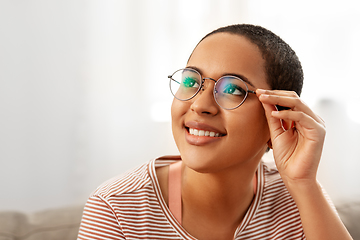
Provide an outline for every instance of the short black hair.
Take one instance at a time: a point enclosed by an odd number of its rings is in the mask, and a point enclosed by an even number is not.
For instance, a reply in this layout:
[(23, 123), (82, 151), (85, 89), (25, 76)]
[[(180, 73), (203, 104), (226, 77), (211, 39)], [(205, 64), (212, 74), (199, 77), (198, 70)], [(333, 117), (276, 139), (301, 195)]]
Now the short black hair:
[(294, 50), (284, 41), (277, 35), (263, 27), (249, 24), (238, 24), (234, 25), (231, 25), (219, 28), (207, 34), (198, 44), (207, 37), (217, 33), (227, 33), (239, 35), (245, 37), (253, 43), (257, 45), (265, 61), (265, 72), (267, 76), (267, 82), (272, 90), (284, 90), (295, 91), (300, 96), (303, 84), (303, 72), (301, 64)]

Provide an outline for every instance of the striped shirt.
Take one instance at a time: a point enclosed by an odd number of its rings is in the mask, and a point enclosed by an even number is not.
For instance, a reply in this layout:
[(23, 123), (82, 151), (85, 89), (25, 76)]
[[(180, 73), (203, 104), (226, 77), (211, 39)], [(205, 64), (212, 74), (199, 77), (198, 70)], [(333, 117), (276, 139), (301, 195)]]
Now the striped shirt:
[[(176, 220), (167, 206), (161, 194), (161, 190), (156, 175), (155, 168), (168, 165), (182, 159), (177, 156), (169, 157), (169, 156), (153, 160), (122, 176), (110, 180), (101, 185), (89, 198), (85, 207), (79, 232), (78, 239), (196, 239), (188, 233)], [(257, 191), (252, 203), (245, 216), (235, 233), (234, 239), (238, 240), (243, 239), (306, 239), (303, 230), (299, 213), (295, 203), (286, 188), (276, 168), (262, 162), (258, 165), (257, 184)]]

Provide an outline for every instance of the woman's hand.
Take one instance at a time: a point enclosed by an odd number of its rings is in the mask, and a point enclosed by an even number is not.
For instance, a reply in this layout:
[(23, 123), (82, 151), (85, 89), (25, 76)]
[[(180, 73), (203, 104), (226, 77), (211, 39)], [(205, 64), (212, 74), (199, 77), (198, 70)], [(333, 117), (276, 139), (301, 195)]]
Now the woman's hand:
[[(256, 93), (263, 105), (269, 126), (275, 162), (279, 172), (285, 184), (296, 204), (299, 210), (305, 235), (308, 240), (315, 239), (317, 240), (324, 239), (328, 240), (333, 239), (352, 239), (352, 238), (336, 213), (329, 203), (324, 195), (321, 187), (316, 180), (316, 175), (322, 151), (325, 135), (325, 128), (324, 121), (319, 117), (305, 104), (300, 99), (296, 93), (287, 91), (274, 91), (258, 89)], [(289, 110), (277, 111), (275, 105), (291, 108)], [(282, 122), (284, 122), (285, 127), (283, 128)]]
[[(324, 121), (311, 110), (299, 97), (295, 92), (276, 90), (275, 91), (258, 89), (256, 93), (263, 105), (269, 126), (274, 158), (279, 172), (285, 183), (290, 183), (294, 184), (301, 183), (314, 183), (322, 151), (325, 135), (325, 126)], [(291, 108), (288, 110), (277, 111), (275, 105)]]

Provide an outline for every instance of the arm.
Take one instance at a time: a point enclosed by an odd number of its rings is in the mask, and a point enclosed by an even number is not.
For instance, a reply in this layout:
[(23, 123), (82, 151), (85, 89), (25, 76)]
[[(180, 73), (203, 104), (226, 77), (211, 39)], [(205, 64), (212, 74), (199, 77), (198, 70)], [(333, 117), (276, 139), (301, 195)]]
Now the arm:
[[(325, 135), (325, 125), (323, 120), (313, 113), (311, 109), (305, 104), (300, 99), (295, 92), (262, 90), (258, 89), (256, 93), (263, 105), (269, 126), (275, 162), (282, 178), (288, 190), (292, 196), (299, 210), (306, 238), (309, 240), (315, 239), (316, 240), (324, 239), (328, 240), (335, 239), (352, 239), (336, 213), (326, 199), (319, 184), (316, 180), (317, 170), (321, 156)], [(278, 112), (274, 105), (278, 105), (291, 108), (291, 109)], [(284, 119), (285, 130), (281, 123), (281, 119)]]
[(323, 193), (321, 188), (316, 181), (308, 186), (304, 185), (298, 184), (293, 185), (292, 183), (287, 183), (286, 185), (289, 191), (298, 207), (300, 214), (305, 234), (308, 240), (315, 239), (352, 239), (350, 235), (335, 211), (330, 205), (326, 199)]
[(116, 217), (113, 212), (109, 207), (104, 201), (98, 197), (92, 195), (88, 200), (85, 206), (81, 223), (78, 236), (78, 240), (87, 239), (125, 239)]

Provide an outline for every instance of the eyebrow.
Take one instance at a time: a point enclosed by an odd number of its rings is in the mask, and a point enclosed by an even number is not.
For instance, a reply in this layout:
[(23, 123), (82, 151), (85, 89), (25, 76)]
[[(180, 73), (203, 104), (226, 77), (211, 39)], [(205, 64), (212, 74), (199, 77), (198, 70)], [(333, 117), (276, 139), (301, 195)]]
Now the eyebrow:
[[(256, 88), (246, 77), (240, 74), (232, 73), (226, 73), (221, 76), (234, 76), (239, 78), (251, 86), (255, 88)], [(186, 66), (186, 68), (190, 68), (195, 70), (199, 72), (202, 76), (202, 71), (198, 68), (194, 66)]]

